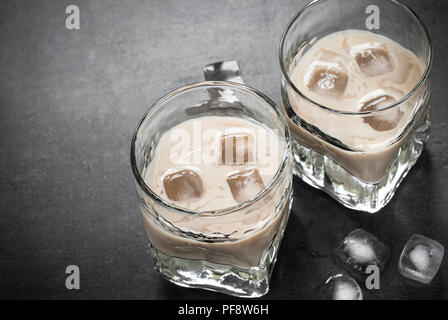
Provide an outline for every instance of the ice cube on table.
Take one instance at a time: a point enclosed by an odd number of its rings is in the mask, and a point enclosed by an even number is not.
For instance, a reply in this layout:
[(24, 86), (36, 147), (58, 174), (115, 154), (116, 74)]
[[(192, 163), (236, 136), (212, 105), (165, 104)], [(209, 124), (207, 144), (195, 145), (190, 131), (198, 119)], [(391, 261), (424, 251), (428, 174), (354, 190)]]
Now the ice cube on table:
[[(386, 131), (394, 129), (403, 117), (404, 113), (400, 109), (399, 107), (395, 107), (394, 109), (386, 110), (377, 115), (371, 116), (364, 116), (363, 121), (369, 124), (374, 130), (379, 131)], [(377, 90), (367, 95), (360, 99), (359, 103), (361, 107), (359, 110), (363, 112), (368, 111), (376, 111), (391, 105), (398, 101), (390, 95), (386, 94), (383, 90)]]
[(439, 243), (431, 239), (421, 235), (415, 234), (407, 242), (401, 254), (399, 262), (399, 272), (405, 277), (424, 284), (429, 284), (437, 273), (441, 265), (444, 254), (444, 247)]
[(167, 196), (170, 200), (179, 201), (183, 201), (195, 198), (199, 198), (203, 192), (203, 183), (201, 178), (195, 171), (184, 169), (171, 174), (166, 175), (163, 180), (165, 191)]
[(246, 164), (254, 160), (254, 144), (252, 135), (241, 133), (242, 134), (235, 133), (237, 134), (230, 134), (221, 136), (221, 164), (229, 164), (233, 165), (242, 164)]
[(247, 201), (253, 198), (264, 188), (264, 184), (261, 176), (258, 170), (254, 168), (250, 168), (245, 170), (239, 171), (229, 175), (227, 178), (227, 182), (230, 188), (232, 194), (235, 200), (240, 203)]
[(343, 95), (347, 86), (349, 77), (344, 67), (338, 62), (316, 61), (310, 65), (305, 76), (305, 82), (308, 88), (313, 92), (322, 96), (338, 97)]
[(386, 267), (390, 257), (390, 251), (384, 244), (371, 234), (361, 229), (356, 229), (344, 238), (342, 242), (338, 244), (334, 252), (334, 257), (337, 263), (342, 267), (348, 271), (353, 271), (366, 276), (366, 268), (371, 265), (377, 265), (381, 271)]
[(349, 276), (341, 274), (338, 274), (327, 279), (322, 289), (323, 291), (323, 297), (330, 300), (363, 300), (363, 296), (362, 291), (358, 284), (354, 279)]
[(354, 57), (359, 68), (362, 73), (367, 77), (374, 77), (379, 76), (383, 74), (391, 72), (394, 70), (393, 59), (385, 45), (382, 46), (378, 44), (374, 43), (365, 43), (360, 45), (352, 47), (351, 53)]

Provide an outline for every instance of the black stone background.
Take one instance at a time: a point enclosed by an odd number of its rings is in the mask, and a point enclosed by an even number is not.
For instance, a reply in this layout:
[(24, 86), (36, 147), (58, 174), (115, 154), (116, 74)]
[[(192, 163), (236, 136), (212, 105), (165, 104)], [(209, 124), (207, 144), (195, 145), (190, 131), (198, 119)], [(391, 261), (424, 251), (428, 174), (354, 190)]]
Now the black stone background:
[[(285, 25), (306, 2), (297, 0), (272, 1), (252, 0), (207, 1), (191, 0), (144, 1), (20, 0), (0, 2), (0, 298), (54, 298), (225, 299), (225, 295), (174, 286), (163, 279), (154, 271), (147, 250), (147, 240), (140, 217), (129, 155), (131, 136), (138, 121), (149, 105), (165, 93), (182, 85), (203, 79), (202, 68), (210, 62), (234, 59), (239, 61), (246, 83), (262, 91), (279, 104), (280, 98), (280, 70), (278, 60), (278, 44)], [(338, 241), (355, 228), (361, 227), (373, 233), (391, 249), (391, 262), (381, 279), (381, 291), (364, 291), (366, 299), (448, 299), (448, 258), (444, 260), (441, 270), (430, 286), (420, 286), (404, 280), (397, 272), (398, 255), (411, 235), (419, 232), (448, 246), (448, 192), (447, 90), (448, 6), (445, 0), (430, 1), (408, 0), (408, 4), (419, 14), (429, 29), (434, 43), (435, 57), (432, 75), (433, 117), (432, 137), (422, 156), (389, 205), (376, 216), (363, 215), (346, 209), (324, 194), (294, 178), (294, 206), (272, 278), (268, 299), (313, 299), (316, 285), (341, 270), (332, 264), (331, 253)], [(81, 28), (78, 32), (65, 30), (65, 7), (70, 4), (78, 4), (81, 11)], [(69, 291), (65, 288), (65, 267), (71, 264), (79, 265), (81, 272), (81, 289)]]

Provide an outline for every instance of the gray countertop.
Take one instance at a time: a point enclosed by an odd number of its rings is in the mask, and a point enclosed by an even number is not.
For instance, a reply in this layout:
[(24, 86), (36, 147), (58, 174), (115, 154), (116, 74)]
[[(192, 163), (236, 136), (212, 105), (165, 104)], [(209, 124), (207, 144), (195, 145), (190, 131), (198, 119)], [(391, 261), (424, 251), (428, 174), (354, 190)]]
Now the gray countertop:
[[(138, 121), (149, 105), (165, 93), (182, 85), (203, 79), (202, 68), (210, 62), (238, 59), (246, 83), (280, 103), (280, 71), (277, 52), (280, 37), (287, 23), (306, 2), (301, 0), (267, 1), (258, 0), (236, 1), (59, 1), (53, 0), (31, 1), (20, 0), (0, 2), (0, 298), (134, 298), (139, 299), (228, 298), (224, 295), (174, 286), (163, 279), (153, 270), (147, 247), (148, 242), (141, 222), (129, 156), (131, 136)], [(311, 299), (314, 287), (339, 270), (332, 262), (331, 253), (337, 242), (355, 228), (362, 227), (381, 239), (392, 251), (391, 263), (381, 278), (381, 290), (365, 292), (366, 299), (412, 299), (448, 298), (448, 258), (444, 260), (441, 270), (430, 286), (420, 286), (404, 280), (397, 272), (398, 256), (411, 234), (421, 233), (448, 246), (448, 189), (447, 92), (448, 6), (445, 0), (425, 1), (405, 1), (417, 12), (428, 27), (434, 43), (435, 57), (432, 76), (433, 118), (432, 136), (421, 158), (406, 179), (389, 205), (377, 215), (369, 216), (353, 212), (339, 205), (328, 196), (294, 179), (294, 206), (273, 274), (270, 291), (266, 299)], [(81, 30), (69, 31), (65, 28), (65, 7), (71, 3), (79, 5), (81, 12)], [(65, 287), (65, 267), (73, 263), (81, 269), (81, 289), (69, 291)]]

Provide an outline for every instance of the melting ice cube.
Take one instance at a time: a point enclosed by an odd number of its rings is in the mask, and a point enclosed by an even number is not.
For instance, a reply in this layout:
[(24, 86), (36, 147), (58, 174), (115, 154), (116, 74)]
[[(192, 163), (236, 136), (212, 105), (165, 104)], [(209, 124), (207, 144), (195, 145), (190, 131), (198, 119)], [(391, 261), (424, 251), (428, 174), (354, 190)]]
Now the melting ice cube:
[(381, 46), (375, 43), (367, 43), (352, 47), (351, 53), (354, 57), (361, 72), (367, 77), (373, 77), (381, 75), (390, 72), (394, 71), (393, 60), (386, 46)]
[(249, 200), (253, 198), (264, 188), (264, 184), (262, 178), (259, 173), (257, 169), (252, 168), (234, 173), (227, 177), (227, 182), (230, 188), (232, 194), (235, 200), (240, 203)]
[(408, 278), (424, 284), (427, 284), (431, 282), (441, 266), (444, 254), (444, 248), (440, 243), (421, 235), (413, 235), (407, 243), (400, 257), (399, 264), (399, 270), (402, 275)]
[(343, 95), (347, 86), (348, 80), (348, 76), (346, 71), (340, 62), (332, 62), (322, 61), (318, 60), (310, 65), (305, 76), (305, 82), (309, 89), (319, 95), (337, 97)]
[(165, 191), (169, 199), (176, 201), (182, 201), (200, 197), (203, 191), (203, 185), (201, 177), (198, 174), (191, 170), (182, 170), (180, 171), (166, 175), (163, 180)]
[(344, 239), (336, 248), (334, 254), (337, 263), (338, 263), (348, 271), (353, 271), (366, 276), (366, 268), (371, 265), (376, 265), (382, 270), (384, 270), (389, 260), (390, 252), (386, 246), (371, 234), (361, 229), (356, 229), (344, 238)]
[[(397, 125), (403, 117), (404, 113), (400, 109), (399, 107), (394, 107), (393, 109), (385, 110), (379, 114), (374, 116), (364, 116), (363, 121), (369, 124), (374, 130), (379, 131), (386, 131), (391, 130), (397, 126)], [(377, 90), (367, 95), (360, 99), (359, 103), (361, 107), (360, 110), (364, 112), (365, 111), (376, 111), (391, 105), (398, 101), (390, 95), (386, 94), (383, 90)]]
[(221, 164), (246, 164), (253, 161), (254, 147), (253, 139), (251, 135), (245, 134), (230, 134), (221, 136)]
[(355, 280), (349, 276), (341, 274), (338, 274), (327, 279), (323, 288), (323, 297), (327, 299), (336, 300), (363, 300), (363, 295), (361, 289)]

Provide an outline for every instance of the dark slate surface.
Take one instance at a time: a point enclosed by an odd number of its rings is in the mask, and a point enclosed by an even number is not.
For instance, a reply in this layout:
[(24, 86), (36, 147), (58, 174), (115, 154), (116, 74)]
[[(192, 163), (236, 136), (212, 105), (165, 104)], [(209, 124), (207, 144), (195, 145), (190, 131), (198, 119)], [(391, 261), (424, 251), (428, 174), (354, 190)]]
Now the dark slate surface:
[[(152, 270), (151, 260), (147, 253), (147, 242), (138, 211), (134, 183), (129, 162), (129, 150), (132, 133), (139, 119), (149, 105), (166, 92), (187, 83), (202, 80), (202, 69), (205, 64), (233, 58), (239, 61), (246, 83), (264, 92), (279, 103), (280, 74), (277, 51), (280, 35), (288, 22), (306, 1), (292, 0), (278, 2), (257, 0), (241, 1), (28, 1), (0, 2), (0, 298), (114, 298), (161, 299), (192, 298), (203, 299), (228, 297), (219, 294), (177, 287), (167, 282)], [(265, 297), (272, 299), (305, 299), (313, 297), (313, 287), (340, 270), (331, 263), (330, 253), (337, 242), (356, 227), (361, 227), (373, 233), (392, 249), (392, 261), (382, 278), (381, 291), (365, 292), (367, 299), (408, 299), (448, 298), (448, 259), (444, 260), (441, 270), (431, 286), (422, 287), (406, 281), (397, 273), (398, 257), (407, 239), (414, 233), (420, 233), (437, 240), (448, 247), (448, 176), (447, 107), (447, 3), (443, 1), (407, 1), (427, 24), (434, 42), (435, 54), (433, 73), (433, 135), (421, 159), (400, 188), (392, 202), (379, 214), (372, 217), (352, 212), (335, 203), (331, 198), (295, 179), (294, 207), (273, 275), (271, 292)], [(81, 10), (81, 31), (65, 30), (65, 6), (78, 3)], [(74, 263), (81, 268), (81, 291), (65, 290), (65, 267)]]

